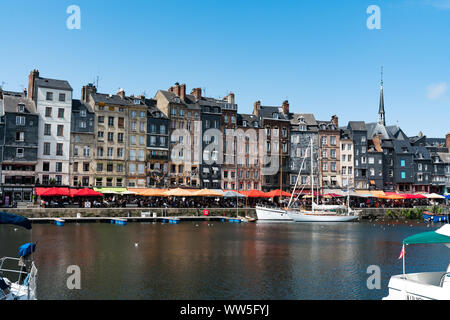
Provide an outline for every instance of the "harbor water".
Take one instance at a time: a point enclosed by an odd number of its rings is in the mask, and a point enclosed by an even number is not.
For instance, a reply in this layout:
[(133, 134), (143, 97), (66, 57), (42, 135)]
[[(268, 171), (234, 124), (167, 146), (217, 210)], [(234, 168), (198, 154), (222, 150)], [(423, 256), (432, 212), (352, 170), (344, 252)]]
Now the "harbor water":
[[(387, 285), (391, 275), (402, 273), (402, 261), (398, 259), (401, 249), (402, 240), (406, 237), (420, 232), (436, 230), (441, 224), (430, 224), (407, 221), (389, 222), (326, 223), (255, 223), (185, 222), (177, 224), (145, 223), (129, 223), (124, 226), (105, 223), (73, 223), (60, 227), (49, 224), (34, 224), (31, 234), (32, 240), (37, 242), (35, 260), (38, 271), (38, 299), (148, 299), (171, 300), (185, 299), (192, 300), (287, 299), (291, 300), (322, 299), (371, 299), (378, 300), (387, 295)], [(406, 272), (444, 271), (450, 261), (450, 250), (443, 245), (419, 245), (406, 248)], [(30, 240), (30, 232), (10, 226), (0, 226), (0, 256), (17, 256), (18, 246)], [(67, 283), (70, 276), (67, 269), (75, 264), (81, 271), (81, 289), (69, 289)], [(369, 289), (367, 282), (372, 273), (368, 273), (368, 266), (379, 266), (381, 273), (381, 289)]]

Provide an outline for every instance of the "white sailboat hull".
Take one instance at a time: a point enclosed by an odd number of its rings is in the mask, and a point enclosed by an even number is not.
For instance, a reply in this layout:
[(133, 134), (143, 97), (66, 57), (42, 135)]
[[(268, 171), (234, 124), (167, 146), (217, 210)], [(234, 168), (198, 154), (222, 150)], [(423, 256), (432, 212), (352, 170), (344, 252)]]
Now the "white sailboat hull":
[(293, 211), (289, 211), (288, 214), (292, 219), (293, 221), (298, 222), (350, 222), (358, 220), (358, 216), (354, 215), (346, 215), (332, 214), (324, 212), (317, 212), (315, 213), (307, 211), (301, 211), (297, 212)]
[(276, 209), (261, 207), (256, 207), (256, 211), (257, 217), (259, 221), (292, 221), (292, 218), (288, 215), (286, 210), (280, 209)]

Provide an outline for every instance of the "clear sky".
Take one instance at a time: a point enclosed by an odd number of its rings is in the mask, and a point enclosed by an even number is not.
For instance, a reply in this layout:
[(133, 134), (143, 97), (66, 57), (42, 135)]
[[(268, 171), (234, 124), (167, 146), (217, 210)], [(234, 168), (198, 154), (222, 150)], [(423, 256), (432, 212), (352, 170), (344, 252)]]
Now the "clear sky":
[[(163, 0), (130, 1), (100, 0), (91, 1), (79, 0), (0, 0), (1, 43), (0, 48), (0, 82), (6, 90), (22, 90), (27, 84), (28, 73), (36, 67), (44, 77), (68, 80), (74, 89), (74, 98), (80, 98), (81, 86), (99, 77), (99, 92), (114, 93), (123, 87), (127, 94), (143, 94), (153, 97), (158, 89), (167, 89), (176, 82), (186, 83), (188, 92), (195, 87), (204, 87), (207, 96), (222, 97), (234, 91), (240, 113), (251, 113), (255, 101), (260, 100), (263, 105), (279, 105), (287, 98), (294, 112), (314, 113), (318, 120), (329, 120), (333, 114), (338, 114), (341, 126), (345, 126), (350, 120), (377, 121), (380, 80), (380, 66), (384, 66), (384, 92), (387, 124), (399, 124), (408, 135), (415, 135), (420, 131), (431, 137), (444, 137), (450, 130), (450, 0), (414, 0), (368, 1), (362, 0), (328, 1), (204, 0), (193, 1)], [(70, 30), (66, 27), (67, 9), (72, 4), (81, 8), (81, 30)], [(369, 5), (377, 5), (381, 11), (381, 29), (368, 29), (366, 21), (371, 15), (366, 12)]]

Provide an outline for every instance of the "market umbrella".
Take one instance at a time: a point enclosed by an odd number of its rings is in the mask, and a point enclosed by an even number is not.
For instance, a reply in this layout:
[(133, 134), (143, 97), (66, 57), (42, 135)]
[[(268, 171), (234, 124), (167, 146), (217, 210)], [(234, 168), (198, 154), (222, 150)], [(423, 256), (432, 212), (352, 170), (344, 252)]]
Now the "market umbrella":
[(245, 198), (246, 196), (240, 193), (233, 191), (226, 191), (223, 196), (226, 198)]
[(246, 191), (240, 191), (238, 192), (248, 197), (249, 198), (271, 198), (271, 196), (269, 196), (265, 193), (261, 191), (253, 189), (254, 190)]
[(74, 197), (93, 196), (97, 196), (101, 197), (104, 195), (101, 193), (88, 188), (84, 188), (84, 189), (79, 190), (73, 195)]
[(49, 188), (39, 195), (42, 196), (70, 196), (70, 192), (68, 188)]
[(289, 197), (293, 196), (289, 193), (284, 191), (282, 193), (280, 189), (276, 190), (274, 190), (267, 193), (266, 194), (267, 196), (274, 197), (279, 197), (281, 193), (283, 197)]
[(194, 193), (195, 196), (210, 197), (222, 197), (223, 195), (223, 194), (216, 191), (211, 190), (207, 189), (203, 189), (195, 192)]
[(403, 194), (403, 196), (407, 199), (426, 199), (427, 197), (423, 195), (419, 194)]
[(191, 190), (187, 189), (175, 188), (177, 189), (172, 189), (164, 193), (165, 196), (186, 197), (196, 196), (195, 195), (195, 190)]
[(170, 190), (168, 189), (146, 189), (136, 193), (141, 196), (154, 197), (162, 197), (166, 196), (166, 192)]
[(447, 198), (441, 195), (435, 194), (437, 193), (431, 193), (433, 194), (429, 194), (425, 196), (429, 199), (444, 199)]

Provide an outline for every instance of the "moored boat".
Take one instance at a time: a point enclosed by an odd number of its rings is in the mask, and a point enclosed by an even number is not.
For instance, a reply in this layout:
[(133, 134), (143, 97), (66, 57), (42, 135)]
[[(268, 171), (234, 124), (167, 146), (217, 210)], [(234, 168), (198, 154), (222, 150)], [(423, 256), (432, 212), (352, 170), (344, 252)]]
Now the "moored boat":
[(448, 214), (438, 214), (425, 211), (423, 213), (423, 217), (425, 221), (430, 222), (449, 222), (449, 218)]
[(278, 208), (262, 207), (257, 206), (256, 208), (256, 212), (258, 220), (259, 221), (292, 221), (292, 219), (288, 214), (286, 210)]
[[(33, 260), (33, 254), (37, 245), (31, 242), (23, 245), (19, 248), (19, 258), (6, 257), (0, 258), (0, 300), (36, 300), (36, 289), (37, 269)], [(9, 224), (19, 226), (29, 230), (31, 229), (31, 223), (27, 218), (20, 216), (11, 214), (4, 212), (0, 212), (0, 224)], [(13, 282), (9, 279), (17, 279), (17, 280)]]
[(409, 237), (403, 240), (403, 245), (401, 254), (399, 258), (403, 258), (403, 274), (392, 276), (388, 285), (389, 289), (388, 294), (383, 300), (450, 300), (450, 263), (446, 271), (438, 272), (428, 272), (407, 274), (405, 271), (405, 246), (417, 244), (444, 244), (450, 248), (450, 224), (446, 224), (435, 231), (421, 233)]

